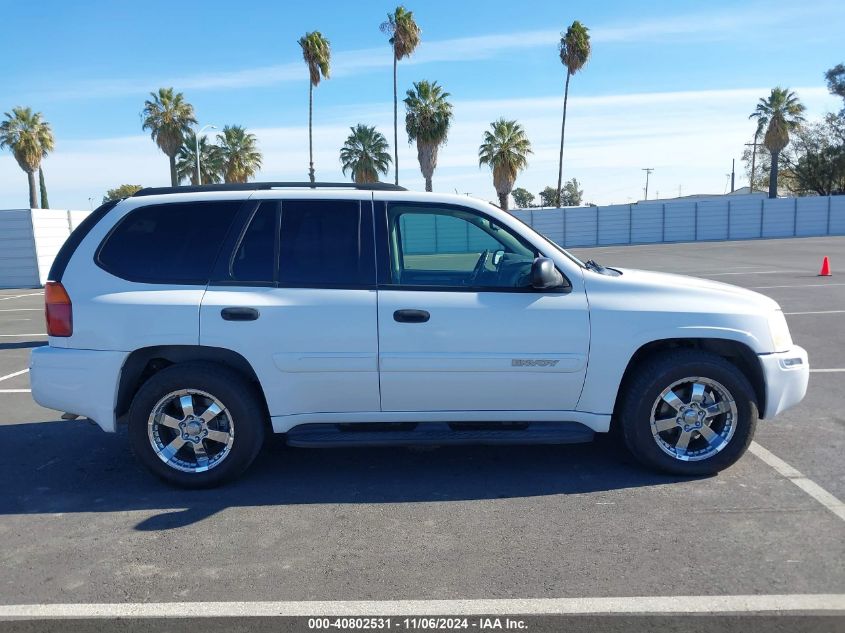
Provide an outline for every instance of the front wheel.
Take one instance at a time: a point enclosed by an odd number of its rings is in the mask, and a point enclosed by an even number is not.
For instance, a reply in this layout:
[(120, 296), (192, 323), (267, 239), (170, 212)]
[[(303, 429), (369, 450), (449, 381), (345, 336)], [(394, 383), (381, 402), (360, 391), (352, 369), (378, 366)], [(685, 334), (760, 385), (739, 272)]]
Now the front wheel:
[(155, 374), (139, 389), (132, 402), (129, 413), (129, 439), (133, 452), (148, 469), (169, 483), (188, 488), (212, 487), (232, 480), (250, 465), (261, 447), (264, 435), (265, 413), (253, 386), (230, 368), (209, 363), (193, 362), (173, 365)]
[(747, 378), (738, 368), (720, 356), (697, 350), (679, 350), (654, 356), (637, 367), (635, 376), (628, 384), (618, 411), (626, 446), (636, 459), (650, 467), (670, 473), (693, 476), (714, 474), (730, 466), (742, 456), (752, 440), (758, 416), (754, 392)]

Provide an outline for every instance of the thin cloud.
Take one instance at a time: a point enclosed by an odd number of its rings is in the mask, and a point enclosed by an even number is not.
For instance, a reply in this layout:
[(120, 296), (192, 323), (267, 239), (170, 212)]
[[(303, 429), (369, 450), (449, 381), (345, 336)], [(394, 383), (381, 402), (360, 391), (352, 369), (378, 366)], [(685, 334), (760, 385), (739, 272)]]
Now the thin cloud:
[[(650, 41), (675, 37), (702, 37), (711, 41), (748, 33), (748, 25), (753, 24), (758, 30), (762, 27), (787, 26), (799, 15), (806, 19), (809, 14), (823, 13), (831, 7), (827, 2), (812, 6), (784, 7), (774, 11), (759, 11), (755, 6), (739, 11), (733, 9), (720, 12), (709, 12), (615, 24), (599, 25), (590, 30), (593, 43), (624, 43)], [(223, 90), (266, 87), (303, 79), (302, 62), (292, 62), (226, 71), (211, 71), (192, 75), (141, 79), (119, 79), (77, 83), (74, 87), (35, 94), (40, 99), (83, 99), (127, 96), (139, 93), (139, 86), (166, 85), (178, 86), (180, 90)], [(434, 63), (478, 61), (492, 59), (518, 51), (545, 47), (554, 49), (560, 37), (560, 29), (540, 29), (506, 33), (481, 35), (438, 40), (423, 40), (415, 54), (404, 63), (419, 65)], [(337, 77), (351, 76), (386, 68), (392, 65), (389, 48), (385, 46), (335, 52), (333, 59), (333, 75)]]

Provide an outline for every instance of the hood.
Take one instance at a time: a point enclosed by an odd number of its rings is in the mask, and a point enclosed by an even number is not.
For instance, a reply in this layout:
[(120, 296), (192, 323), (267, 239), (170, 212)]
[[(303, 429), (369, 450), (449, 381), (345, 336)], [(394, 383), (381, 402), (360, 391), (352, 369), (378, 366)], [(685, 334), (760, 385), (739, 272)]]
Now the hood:
[(664, 297), (673, 302), (682, 302), (686, 308), (708, 312), (721, 312), (734, 311), (742, 313), (770, 312), (781, 309), (777, 302), (762, 294), (740, 287), (716, 281), (683, 275), (624, 268), (616, 268), (622, 275), (613, 277), (587, 273), (590, 278), (601, 277), (610, 281), (619, 289), (636, 293), (642, 293), (644, 297)]

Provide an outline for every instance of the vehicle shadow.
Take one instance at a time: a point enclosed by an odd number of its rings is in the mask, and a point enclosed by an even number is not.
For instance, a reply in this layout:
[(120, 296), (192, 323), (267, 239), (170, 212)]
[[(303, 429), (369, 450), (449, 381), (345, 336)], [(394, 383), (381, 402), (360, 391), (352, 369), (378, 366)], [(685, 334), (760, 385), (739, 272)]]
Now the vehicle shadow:
[(402, 448), (297, 449), (286, 447), (278, 436), (270, 438), (253, 466), (240, 479), (227, 486), (211, 490), (190, 491), (172, 488), (147, 473), (130, 454), (125, 433), (105, 434), (87, 421), (57, 422), (0, 425), (0, 479), (3, 483), (0, 499), (0, 515), (158, 510), (162, 512), (141, 521), (135, 529), (154, 531), (191, 525), (229, 507), (305, 504), (360, 504), (474, 500), (585, 493), (666, 484), (685, 479), (653, 473), (637, 465), (612, 438), (603, 437), (595, 443), (563, 446), (510, 446), (444, 447), (426, 450)]
[(0, 343), (0, 350), (21, 349), (33, 348), (40, 347), (48, 345), (48, 341), (24, 341), (22, 342)]

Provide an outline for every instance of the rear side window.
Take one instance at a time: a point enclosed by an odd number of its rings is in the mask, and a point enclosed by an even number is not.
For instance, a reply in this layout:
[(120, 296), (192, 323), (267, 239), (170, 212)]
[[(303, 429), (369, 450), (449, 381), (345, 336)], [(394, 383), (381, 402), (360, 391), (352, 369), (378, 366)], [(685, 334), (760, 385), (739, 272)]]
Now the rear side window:
[(60, 249), (55, 258), (48, 274), (48, 279), (52, 281), (61, 282), (68, 263), (81, 242), (101, 219), (105, 217), (109, 211), (117, 205), (121, 200), (110, 201), (102, 205), (88, 215), (72, 232)]
[(325, 201), (291, 200), (282, 202), (282, 210), (279, 249), (279, 268), (278, 277), (280, 285), (304, 287), (350, 287), (375, 284), (375, 267), (372, 246), (372, 227), (368, 220), (371, 216), (362, 212), (360, 201)]
[(151, 283), (170, 283), (203, 284), (207, 283), (218, 252), (241, 202), (237, 201), (215, 201), (152, 205), (136, 209), (123, 218), (105, 239), (97, 254), (97, 263), (108, 272), (127, 280)]
[(267, 283), (275, 281), (276, 239), (278, 234), (277, 227), (277, 218), (279, 205), (277, 201), (266, 201), (261, 203), (253, 215), (237, 246), (231, 261), (229, 278), (233, 280), (244, 282), (262, 282)]

